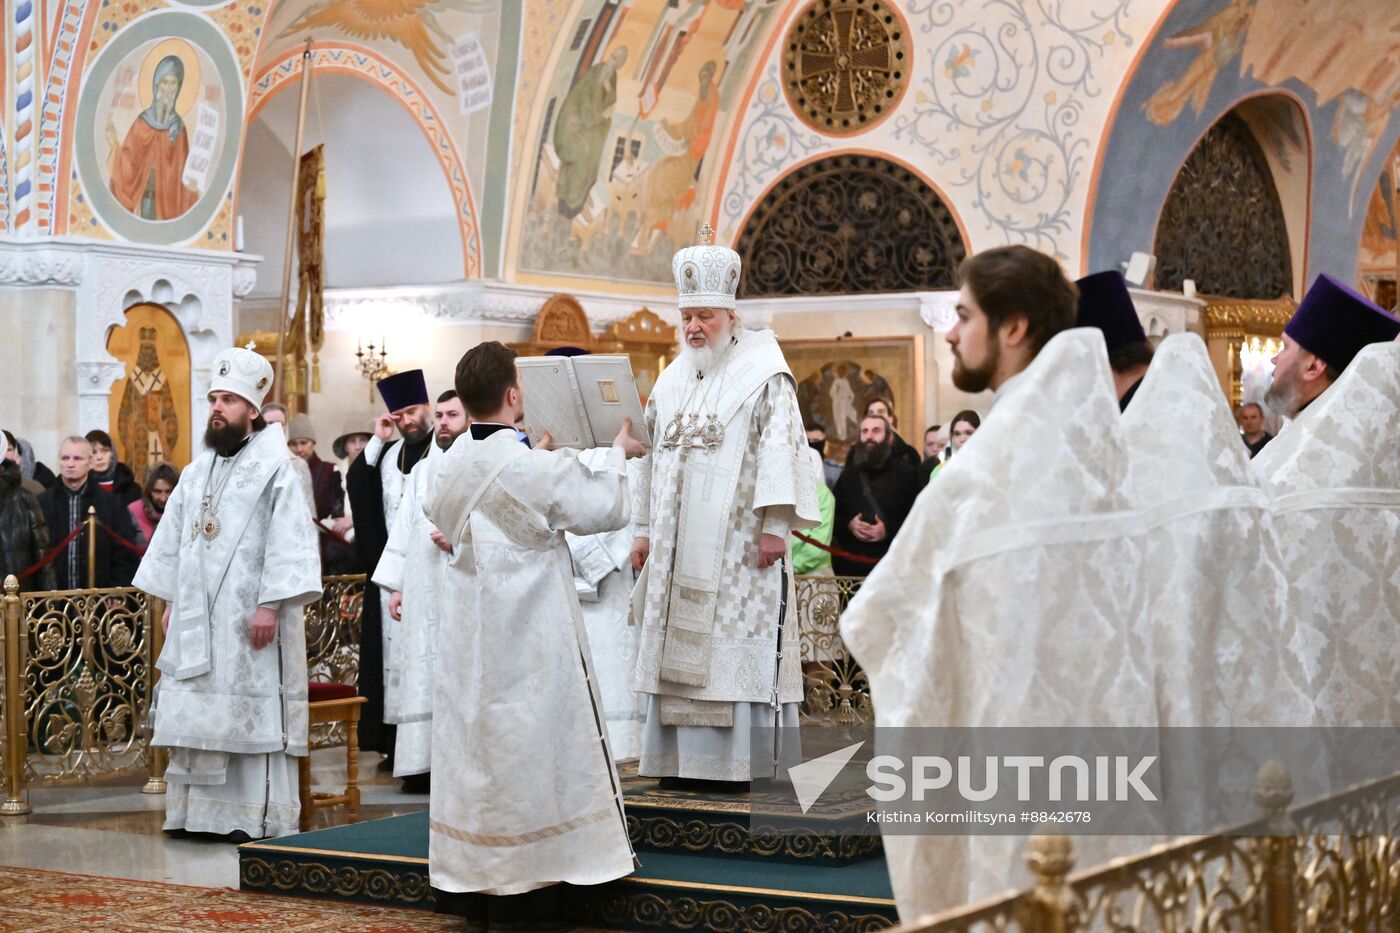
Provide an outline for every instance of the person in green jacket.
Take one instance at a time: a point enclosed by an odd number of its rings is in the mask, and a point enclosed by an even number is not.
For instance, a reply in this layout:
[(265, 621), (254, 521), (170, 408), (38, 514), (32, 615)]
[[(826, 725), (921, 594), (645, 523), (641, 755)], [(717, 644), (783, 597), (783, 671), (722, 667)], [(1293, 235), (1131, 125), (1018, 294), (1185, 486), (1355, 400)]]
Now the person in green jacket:
[[(821, 522), (818, 526), (805, 530), (804, 535), (829, 547), (833, 535), (835, 511), (835, 497), (825, 483), (822, 456), (814, 449), (810, 447), (808, 451), (812, 464), (813, 480), (816, 484)], [(791, 540), (792, 568), (796, 575), (832, 575), (831, 554), (794, 536)]]

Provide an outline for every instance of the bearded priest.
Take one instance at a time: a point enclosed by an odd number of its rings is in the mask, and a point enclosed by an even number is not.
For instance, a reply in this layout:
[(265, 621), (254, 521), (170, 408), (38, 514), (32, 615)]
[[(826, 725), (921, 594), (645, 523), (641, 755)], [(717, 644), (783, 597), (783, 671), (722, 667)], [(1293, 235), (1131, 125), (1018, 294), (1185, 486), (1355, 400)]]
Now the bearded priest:
[(735, 309), (741, 266), (737, 252), (711, 244), (708, 225), (699, 245), (680, 250), (673, 259), (683, 334), (680, 357), (662, 372), (647, 403), (645, 418), (655, 449), (634, 468), (633, 515), (637, 535), (631, 553), (634, 568), (643, 571), (633, 596), (633, 617), (642, 626), (632, 689), (649, 697), (638, 773), (661, 778), (664, 787), (684, 781), (725, 782), (710, 789), (739, 790), (755, 776), (750, 757), (751, 728), (795, 725), (802, 689), (789, 533), (819, 525), (820, 517), (794, 379), (772, 331), (745, 331)]
[(429, 871), (440, 909), (499, 926), (549, 923), (554, 915), (551, 888), (558, 883), (595, 885), (629, 874), (635, 865), (623, 814), (620, 786), (609, 748), (565, 534), (591, 535), (626, 527), (630, 513), (625, 460), (645, 451), (625, 422), (600, 466), (590, 470), (571, 452), (531, 449), (518, 440), (513, 426), (526, 412), (512, 351), (492, 340), (467, 351), (456, 369), (456, 389), (472, 420), (469, 442), (460, 440), (435, 459), (423, 511), (453, 546), (439, 628), (432, 741), (433, 782), (429, 814)]
[(405, 779), (404, 790), (411, 793), (427, 793), (431, 756), (433, 672), (445, 574), (452, 550), (444, 535), (424, 516), (422, 506), (435, 462), (467, 428), (468, 419), (455, 389), (440, 394), (434, 410), (434, 444), (427, 457), (412, 469), (385, 546), (371, 581), (389, 594), (388, 614), (383, 624), (392, 631), (392, 656), (385, 659), (384, 719), (395, 726), (393, 776)]
[[(869, 679), (877, 727), (1071, 727), (1155, 725), (1148, 620), (1145, 610), (1138, 526), (1130, 495), (1128, 457), (1103, 337), (1096, 329), (1072, 328), (1077, 293), (1054, 258), (1020, 245), (985, 250), (962, 263), (956, 323), (946, 336), (954, 355), (953, 385), (964, 392), (997, 391), (996, 401), (978, 430), (919, 497), (889, 551), (866, 580), (840, 620), (840, 633)], [(1034, 883), (1018, 856), (1025, 842), (1010, 836), (886, 835), (884, 845), (900, 917), (906, 921)], [(1124, 837), (1076, 837), (1075, 852), (1083, 866), (1132, 850)]]
[[(355, 524), (355, 547), (360, 571), (372, 577), (385, 548), (410, 474), (416, 464), (426, 458), (433, 445), (432, 414), (423, 370), (410, 370), (383, 378), (376, 384), (387, 411), (377, 419), (374, 434), (347, 471), (346, 485)], [(365, 598), (362, 607), (358, 690), (365, 699), (358, 732), (361, 749), (381, 751), (386, 756), (379, 766), (380, 771), (392, 770), (395, 750), (395, 727), (384, 718), (385, 683), (393, 677), (390, 667), (393, 654), (388, 592), (379, 591), (378, 598)], [(402, 439), (389, 441), (396, 427)]]
[(1319, 725), (1333, 727), (1400, 726), (1400, 513), (1400, 363), (1400, 321), (1339, 280), (1319, 275), (1287, 326), (1265, 402), (1292, 419), (1249, 465), (1272, 499), (1273, 516), (1289, 590), (1288, 614), (1281, 631), (1295, 630), (1297, 640), (1313, 649), (1307, 670), (1308, 690), (1316, 705)]
[(234, 348), (215, 357), (208, 397), (210, 413), (204, 440), (207, 448), (181, 475), (134, 580), (135, 586), (167, 602), (152, 745), (170, 747), (165, 829), (228, 835), (237, 842), (297, 832), (299, 811), (296, 757), (307, 755), (307, 666), (302, 607), (322, 594), (317, 535), (282, 427), (264, 423), (259, 412), (274, 373), (266, 360), (250, 350)]

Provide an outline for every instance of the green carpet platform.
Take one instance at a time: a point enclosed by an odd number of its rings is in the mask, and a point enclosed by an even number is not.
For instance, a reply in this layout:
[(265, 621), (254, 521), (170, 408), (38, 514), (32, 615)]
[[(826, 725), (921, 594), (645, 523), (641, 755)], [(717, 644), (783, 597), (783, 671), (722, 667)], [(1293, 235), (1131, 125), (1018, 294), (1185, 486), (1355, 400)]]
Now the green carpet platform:
[[(624, 767), (623, 777), (628, 826), (641, 866), (632, 876), (595, 888), (569, 888), (564, 900), (568, 919), (576, 924), (630, 930), (684, 930), (739, 931), (777, 928), (787, 933), (877, 930), (893, 925), (897, 915), (877, 837), (841, 835), (839, 816), (814, 821), (798, 835), (750, 835), (750, 809), (768, 806), (763, 794), (729, 795), (664, 791)], [(246, 844), (239, 848), (242, 889), (386, 905), (429, 908), (427, 811)]]

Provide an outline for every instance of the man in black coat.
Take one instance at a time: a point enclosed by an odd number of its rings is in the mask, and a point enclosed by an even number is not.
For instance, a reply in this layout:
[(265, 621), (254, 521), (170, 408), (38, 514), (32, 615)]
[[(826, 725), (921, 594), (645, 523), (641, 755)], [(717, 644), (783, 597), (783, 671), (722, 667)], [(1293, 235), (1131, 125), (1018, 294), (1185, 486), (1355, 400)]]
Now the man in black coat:
[[(412, 467), (426, 456), (433, 443), (432, 411), (422, 370), (410, 370), (381, 379), (377, 385), (388, 413), (377, 420), (374, 437), (350, 466), (345, 481), (354, 522), (357, 571), (372, 577), (383, 552), (396, 509)], [(384, 671), (383, 615), (389, 598), (367, 583), (362, 611), (358, 693), (368, 699), (362, 707), (359, 731), (361, 748), (383, 752), (386, 756), (379, 768), (391, 771), (395, 739), (393, 726), (383, 723)], [(402, 438), (390, 444), (389, 440), (396, 426)]]
[[(834, 489), (835, 503), (834, 548), (877, 560), (885, 554), (910, 511), (917, 493), (916, 470), (905, 456), (897, 455), (894, 450), (892, 428), (881, 415), (867, 415), (860, 424), (860, 439)], [(833, 571), (840, 576), (867, 576), (873, 565), (833, 555)]]
[[(37, 563), (49, 545), (46, 523), (35, 496), (23, 487), (18, 448), (11, 441), (8, 432), (0, 431), (0, 583), (9, 575), (18, 575), (27, 568)], [(44, 568), (19, 582), (23, 590), (36, 591), (52, 589), (52, 568)]]
[[(94, 508), (98, 522), (128, 542), (135, 542), (137, 534), (128, 511), (114, 496), (101, 490), (90, 474), (92, 457), (91, 444), (85, 438), (74, 436), (66, 439), (61, 443), (59, 481), (40, 496), (39, 502), (52, 542), (62, 541), (76, 527), (85, 521), (90, 507)], [(95, 586), (99, 588), (129, 586), (139, 563), (139, 557), (135, 552), (113, 540), (111, 533), (99, 527), (96, 534)], [(87, 545), (86, 534), (79, 534), (54, 561), (54, 584), (58, 590), (88, 588)]]

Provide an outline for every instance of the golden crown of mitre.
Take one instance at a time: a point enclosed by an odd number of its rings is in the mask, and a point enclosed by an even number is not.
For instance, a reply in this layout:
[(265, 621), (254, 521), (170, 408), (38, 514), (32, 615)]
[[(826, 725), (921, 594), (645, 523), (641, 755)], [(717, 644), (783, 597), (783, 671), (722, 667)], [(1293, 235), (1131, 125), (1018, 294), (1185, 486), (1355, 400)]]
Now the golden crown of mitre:
[(741, 271), (741, 258), (734, 250), (713, 244), (714, 230), (706, 223), (699, 232), (699, 244), (681, 249), (673, 256), (672, 269), (679, 297), (678, 308), (701, 307), (722, 308), (732, 310), (736, 308), (736, 297)]

